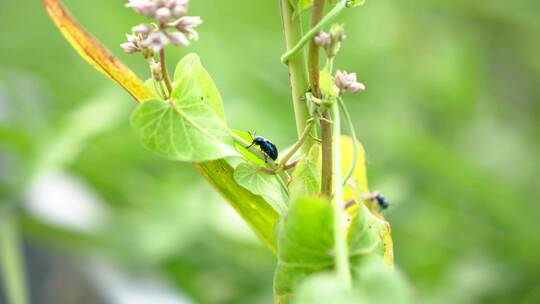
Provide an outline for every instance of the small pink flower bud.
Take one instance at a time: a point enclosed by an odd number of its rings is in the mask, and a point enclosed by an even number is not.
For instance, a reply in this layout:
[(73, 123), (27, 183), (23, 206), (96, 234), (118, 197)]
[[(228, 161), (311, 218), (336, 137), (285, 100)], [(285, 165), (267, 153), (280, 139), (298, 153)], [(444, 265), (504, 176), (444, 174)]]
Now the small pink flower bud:
[(330, 30), (330, 35), (334, 41), (343, 42), (346, 38), (344, 26), (339, 24), (333, 24)]
[(191, 39), (196, 40), (198, 39), (198, 33), (193, 29), (196, 27), (201, 24), (203, 23), (202, 19), (198, 16), (184, 16), (179, 19), (173, 23), (171, 25)]
[(340, 94), (347, 93), (357, 93), (365, 90), (364, 84), (357, 82), (357, 78), (356, 73), (347, 73), (346, 71), (342, 71), (338, 70), (335, 77), (335, 85), (339, 88)]
[(153, 29), (151, 25), (147, 24), (140, 24), (138, 25), (137, 25), (132, 28), (132, 32), (139, 34), (142, 34), (143, 36), (148, 35), (151, 31), (152, 33)]
[(136, 12), (147, 17), (152, 18), (154, 15), (156, 10), (155, 1), (147, 0), (129, 0), (129, 4), (126, 4), (126, 7), (131, 8)]
[(314, 38), (314, 40), (317, 45), (323, 48), (327, 48), (331, 45), (332, 41), (331, 36), (327, 33), (323, 31), (320, 31)]
[(181, 32), (170, 32), (172, 33), (167, 33), (168, 37), (172, 44), (177, 45), (187, 46), (191, 43), (190, 42), (186, 36)]
[(121, 44), (120, 46), (123, 50), (125, 53), (130, 54), (136, 53), (140, 51), (141, 51), (140, 43), (139, 39), (136, 36), (128, 34), (126, 35), (127, 39), (127, 42)]
[(168, 22), (171, 17), (171, 13), (170, 9), (166, 8), (167, 7), (163, 7), (156, 10), (155, 15), (156, 20), (160, 23), (164, 23)]
[(137, 52), (139, 51), (137, 47), (132, 43), (128, 42), (124, 42), (126, 43), (122, 43), (120, 46), (123, 50), (124, 52), (128, 54), (132, 54)]
[(187, 7), (183, 5), (176, 5), (172, 10), (172, 16), (175, 18), (179, 18), (185, 16), (185, 15), (187, 12)]
[(143, 46), (151, 48), (156, 53), (160, 51), (170, 42), (166, 35), (162, 32), (160, 31), (156, 31), (158, 32), (153, 32), (149, 34), (148, 38), (141, 42)]

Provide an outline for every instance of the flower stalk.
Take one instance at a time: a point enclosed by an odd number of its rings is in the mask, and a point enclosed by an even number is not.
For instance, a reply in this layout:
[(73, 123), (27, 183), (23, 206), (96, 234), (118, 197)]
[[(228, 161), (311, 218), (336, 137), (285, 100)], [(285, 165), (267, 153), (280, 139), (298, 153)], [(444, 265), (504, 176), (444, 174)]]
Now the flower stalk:
[(160, 53), (160, 61), (162, 77), (168, 92), (167, 97), (169, 99), (172, 94), (173, 88), (169, 75), (165, 59), (165, 50), (161, 49), (159, 55)]

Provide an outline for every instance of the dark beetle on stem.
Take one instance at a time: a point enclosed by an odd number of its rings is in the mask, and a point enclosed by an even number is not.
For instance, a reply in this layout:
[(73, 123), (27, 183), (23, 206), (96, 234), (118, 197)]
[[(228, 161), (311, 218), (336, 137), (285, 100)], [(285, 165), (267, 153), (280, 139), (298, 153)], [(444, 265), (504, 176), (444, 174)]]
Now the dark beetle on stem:
[(362, 199), (371, 201), (375, 201), (379, 207), (380, 208), (383, 210), (388, 208), (390, 206), (390, 202), (382, 195), (378, 192), (372, 192), (368, 193), (364, 193), (362, 196)]
[(390, 204), (386, 198), (380, 194), (377, 194), (377, 196), (375, 198), (378, 204), (381, 209), (387, 209), (390, 205)]
[[(278, 151), (276, 146), (270, 141), (260, 136), (255, 136), (254, 139), (252, 135), (252, 143), (248, 146), (245, 148), (247, 149), (254, 145), (255, 145), (259, 146), (264, 155), (265, 161), (266, 163), (268, 157), (275, 161), (277, 159), (278, 155)], [(251, 133), (249, 133), (250, 135), (251, 137)]]

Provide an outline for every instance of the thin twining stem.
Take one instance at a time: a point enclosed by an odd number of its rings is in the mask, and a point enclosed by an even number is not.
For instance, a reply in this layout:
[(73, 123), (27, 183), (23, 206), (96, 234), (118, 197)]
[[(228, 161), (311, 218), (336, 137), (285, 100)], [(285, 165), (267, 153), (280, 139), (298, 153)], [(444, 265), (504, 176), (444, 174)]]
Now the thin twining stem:
[(281, 57), (281, 62), (286, 65), (290, 59), (302, 50), (305, 45), (324, 27), (333, 21), (335, 17), (337, 17), (346, 6), (347, 0), (340, 0), (333, 9), (329, 11), (327, 15), (326, 15), (313, 27), (305, 34), (295, 46), (288, 51)]
[(333, 197), (334, 209), (334, 245), (336, 269), (337, 274), (341, 279), (346, 288), (350, 288), (351, 282), (351, 275), (349, 265), (349, 258), (345, 220), (345, 212), (343, 198), (343, 186), (341, 185), (340, 152), (340, 115), (338, 106), (335, 102), (332, 106), (333, 132), (332, 144), (334, 155), (333, 159), (334, 173), (335, 176), (333, 180), (335, 193)]
[(345, 186), (350, 178), (353, 174), (356, 167), (357, 161), (358, 147), (356, 134), (352, 120), (352, 119), (344, 102), (341, 97), (337, 100), (339, 101), (339, 105), (347, 122), (349, 130), (351, 134), (353, 148), (353, 152), (352, 159), (350, 166), (343, 180), (343, 186)]
[(284, 169), (289, 159), (300, 149), (305, 142), (310, 136), (313, 127), (315, 122), (315, 118), (314, 120), (313, 118), (308, 120), (306, 127), (300, 138), (295, 144), (287, 153), (288, 154), (284, 155), (279, 164), (279, 168), (280, 167)]

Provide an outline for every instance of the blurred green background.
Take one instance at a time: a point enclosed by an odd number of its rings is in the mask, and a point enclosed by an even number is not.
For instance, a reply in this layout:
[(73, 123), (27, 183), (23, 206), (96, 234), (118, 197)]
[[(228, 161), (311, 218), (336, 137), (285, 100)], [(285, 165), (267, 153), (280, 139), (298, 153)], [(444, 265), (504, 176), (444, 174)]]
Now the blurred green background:
[[(504, 1), (369, 0), (365, 6), (345, 12), (339, 19), (346, 24), (348, 38), (336, 63), (337, 68), (356, 71), (367, 92), (347, 99), (358, 134), (367, 151), (370, 188), (382, 191), (393, 204), (386, 214), (392, 224), (396, 263), (411, 284), (419, 303), (540, 303), (540, 8), (538, 0)], [(0, 17), (0, 222), (15, 217), (23, 237), (32, 303), (271, 303), (274, 260), (223, 200), (205, 182), (191, 165), (166, 161), (145, 150), (131, 131), (128, 118), (135, 105), (127, 94), (89, 66), (68, 46), (46, 15), (38, 1), (1, 0)], [(256, 131), (284, 148), (295, 140), (295, 130), (286, 68), (278, 61), (283, 50), (278, 1), (237, 1), (192, 0), (190, 13), (205, 19), (199, 31), (201, 39), (188, 48), (168, 51), (171, 66), (187, 52), (197, 52), (223, 95), (228, 123), (236, 129)], [(64, 1), (78, 20), (144, 79), (149, 75), (142, 58), (123, 54), (118, 45), (124, 41), (124, 34), (143, 18), (123, 7), (124, 1), (95, 0), (89, 1)]]

